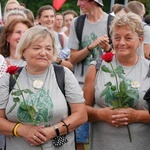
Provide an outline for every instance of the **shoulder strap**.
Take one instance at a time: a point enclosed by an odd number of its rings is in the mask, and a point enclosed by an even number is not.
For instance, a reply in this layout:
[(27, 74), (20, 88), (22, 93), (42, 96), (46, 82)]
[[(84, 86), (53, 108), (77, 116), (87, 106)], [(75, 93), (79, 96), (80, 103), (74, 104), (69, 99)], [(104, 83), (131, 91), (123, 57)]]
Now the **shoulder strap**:
[(64, 46), (64, 39), (62, 34), (58, 33), (58, 37), (60, 44), (63, 50)]
[(82, 43), (81, 45), (82, 37), (83, 29), (86, 16), (86, 14), (84, 15), (82, 15), (77, 18), (75, 22), (75, 29), (77, 37), (79, 41), (79, 49), (82, 49)]
[[(9, 82), (9, 93), (10, 93), (14, 86), (15, 85), (15, 81), (12, 75), (10, 75)], [(21, 71), (22, 71), (23, 67), (20, 67), (17, 72), (16, 79), (17, 79)]]
[(102, 58), (100, 58), (96, 60), (96, 72), (100, 69), (102, 62)]
[(149, 70), (147, 76), (150, 77), (150, 64), (149, 66)]
[[(64, 95), (65, 97), (65, 76), (64, 67), (63, 66), (55, 65), (54, 63), (53, 67), (54, 65), (54, 69), (56, 77), (57, 82), (60, 89)], [(69, 116), (71, 113), (71, 109), (68, 102), (67, 101), (68, 111)]]
[(64, 67), (59, 65), (53, 65), (54, 67), (54, 69), (56, 77), (57, 82), (60, 89), (64, 95), (65, 97), (65, 89), (64, 86), (65, 88), (65, 83), (64, 79), (65, 79)]
[(107, 34), (109, 38), (109, 43), (111, 44), (112, 43), (110, 33), (109, 34), (110, 30), (110, 27), (111, 23), (114, 18), (114, 15), (113, 17), (110, 13), (108, 16), (107, 23)]

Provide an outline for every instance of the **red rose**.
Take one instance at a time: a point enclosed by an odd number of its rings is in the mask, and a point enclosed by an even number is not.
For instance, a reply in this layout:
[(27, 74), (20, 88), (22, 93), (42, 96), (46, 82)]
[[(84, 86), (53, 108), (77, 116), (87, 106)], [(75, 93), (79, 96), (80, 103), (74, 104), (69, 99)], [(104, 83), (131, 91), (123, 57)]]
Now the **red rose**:
[(19, 68), (18, 66), (12, 66), (8, 67), (6, 72), (10, 74), (11, 75), (16, 74)]
[(102, 54), (102, 59), (107, 62), (108, 62), (108, 63), (112, 61), (113, 57), (114, 54), (112, 52), (109, 52), (105, 53), (103, 56)]

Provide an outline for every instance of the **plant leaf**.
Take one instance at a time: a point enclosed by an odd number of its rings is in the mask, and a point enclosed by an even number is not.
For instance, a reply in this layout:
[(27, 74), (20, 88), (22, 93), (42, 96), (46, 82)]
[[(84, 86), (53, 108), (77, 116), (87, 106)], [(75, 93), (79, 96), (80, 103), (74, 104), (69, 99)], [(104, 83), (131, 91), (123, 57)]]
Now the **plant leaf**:
[(118, 100), (114, 100), (112, 101), (113, 107), (114, 109), (119, 108), (119, 101)]
[(24, 91), (24, 93), (34, 94), (33, 93), (30, 89), (26, 89), (22, 91)]
[(36, 107), (32, 106), (29, 106), (29, 110), (28, 108), (29, 112), (29, 113), (32, 119), (33, 118), (34, 120), (35, 115), (36, 117), (37, 111)]
[(108, 86), (101, 92), (100, 97), (101, 97), (105, 95), (106, 95), (107, 92), (109, 88), (109, 86)]
[(116, 86), (111, 86), (111, 90), (114, 91), (116, 90)]
[(115, 73), (113, 71), (111, 74), (111, 77), (114, 77), (115, 75)]
[(138, 97), (134, 94), (130, 92), (132, 91), (128, 91), (127, 93), (126, 91), (127, 96), (131, 98), (131, 99), (135, 99), (135, 101)]
[(23, 90), (18, 90), (12, 93), (11, 94), (16, 96), (20, 96), (23, 92)]
[(7, 114), (11, 113), (14, 109), (16, 107), (17, 103), (15, 103), (10, 109)]
[(106, 83), (105, 86), (112, 86), (112, 83), (110, 81)]
[(112, 72), (109, 68), (104, 65), (100, 68), (105, 72), (110, 73)]
[(15, 103), (20, 102), (20, 98), (18, 97), (13, 97), (13, 102)]
[(126, 84), (125, 80), (122, 80), (120, 83), (119, 88), (120, 86), (120, 91), (122, 92), (126, 92), (127, 88), (127, 84)]
[(122, 66), (118, 66), (115, 70), (116, 73), (119, 74), (124, 74), (124, 71)]

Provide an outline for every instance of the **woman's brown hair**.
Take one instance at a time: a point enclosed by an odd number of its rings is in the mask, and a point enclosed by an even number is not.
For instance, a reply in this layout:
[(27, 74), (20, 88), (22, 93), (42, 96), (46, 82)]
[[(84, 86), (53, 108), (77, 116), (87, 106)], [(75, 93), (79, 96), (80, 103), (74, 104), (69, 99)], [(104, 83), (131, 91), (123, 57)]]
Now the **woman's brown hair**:
[(21, 23), (27, 25), (28, 28), (32, 27), (32, 23), (26, 19), (24, 18), (20, 19), (16, 19), (6, 25), (2, 33), (1, 32), (0, 41), (0, 54), (4, 56), (5, 58), (10, 56), (10, 47), (8, 42), (7, 41), (8, 34), (9, 36), (14, 30), (15, 26), (19, 23)]

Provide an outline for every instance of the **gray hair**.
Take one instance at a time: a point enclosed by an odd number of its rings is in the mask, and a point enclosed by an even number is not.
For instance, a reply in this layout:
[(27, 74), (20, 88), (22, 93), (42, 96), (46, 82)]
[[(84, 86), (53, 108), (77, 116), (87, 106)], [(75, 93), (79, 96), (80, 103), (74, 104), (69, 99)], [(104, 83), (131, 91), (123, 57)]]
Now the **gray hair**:
[(10, 4), (14, 4), (18, 5), (18, 9), (20, 6), (20, 5), (18, 1), (16, 0), (8, 0), (6, 4), (5, 3), (4, 14), (4, 19), (7, 13), (7, 6)]
[(9, 17), (14, 15), (18, 15), (22, 16), (22, 17), (27, 19), (27, 17), (25, 13), (21, 10), (12, 10), (8, 12), (5, 17), (5, 21), (7, 22)]
[(121, 15), (116, 16), (112, 22), (110, 28), (110, 33), (112, 37), (113, 33), (115, 27), (119, 27), (126, 26), (130, 28), (130, 29), (138, 34), (138, 36), (144, 35), (144, 31), (142, 22), (139, 16), (131, 12), (130, 12), (126, 14), (119, 16)]
[(31, 44), (42, 38), (44, 39), (47, 35), (48, 36), (52, 39), (53, 55), (54, 53), (53, 57), (53, 61), (55, 59), (56, 55), (57, 51), (56, 53), (55, 44), (55, 39), (53, 33), (54, 32), (52, 32), (48, 29), (45, 27), (39, 25), (35, 25), (37, 26), (32, 27), (25, 32), (21, 38), (18, 44), (17, 43), (16, 52), (16, 56), (18, 56), (18, 57), (23, 59), (24, 60), (23, 54), (24, 50), (28, 48), (30, 45)]

